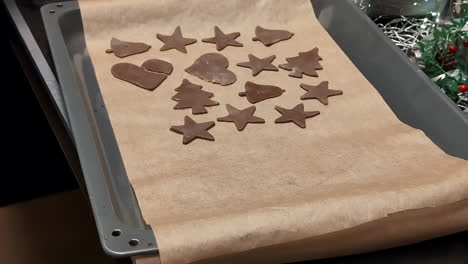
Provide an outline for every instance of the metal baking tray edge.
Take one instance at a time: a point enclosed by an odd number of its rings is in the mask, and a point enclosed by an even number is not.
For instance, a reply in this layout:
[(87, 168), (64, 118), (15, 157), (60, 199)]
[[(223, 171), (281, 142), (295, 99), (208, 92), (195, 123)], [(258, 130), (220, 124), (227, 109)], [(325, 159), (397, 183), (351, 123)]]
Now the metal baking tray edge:
[(442, 93), (439, 87), (432, 82), (418, 66), (411, 62), (401, 50), (378, 28), (373, 21), (350, 0), (312, 0), (316, 15), (322, 25), (360, 71), (374, 86), (399, 119), (403, 122), (422, 131), (437, 145), (448, 154), (468, 160), (468, 114), (461, 111), (455, 103)]
[(108, 254), (114, 257), (125, 257), (149, 254), (158, 254), (158, 248), (152, 228), (144, 222), (135, 194), (127, 176), (122, 159), (95, 75), (93, 66), (86, 48), (78, 2), (63, 2), (44, 5), (41, 9), (42, 16), (63, 96), (71, 130), (78, 153), (92, 209), (103, 249)]
[[(63, 94), (72, 129), (76, 142), (86, 180), (92, 206), (104, 250), (112, 256), (133, 256), (158, 253), (155, 237), (151, 229), (144, 224), (133, 190), (128, 180), (114, 135), (85, 44), (78, 3), (74, 2), (45, 5), (41, 10)], [(316, 16), (327, 31), (362, 73), (375, 87), (400, 120), (407, 124), (424, 131), (429, 138), (448, 154), (468, 160), (468, 141), (462, 141), (468, 133), (468, 115), (460, 111), (453, 102), (440, 92), (439, 88), (405, 57), (401, 51), (376, 27), (374, 23), (349, 0), (311, 0)], [(132, 238), (139, 239), (140, 243), (137, 247), (129, 247), (128, 243)], [(123, 232), (120, 237), (112, 237), (113, 229), (119, 229)], [(67, 43), (67, 37), (73, 37), (73, 43)]]

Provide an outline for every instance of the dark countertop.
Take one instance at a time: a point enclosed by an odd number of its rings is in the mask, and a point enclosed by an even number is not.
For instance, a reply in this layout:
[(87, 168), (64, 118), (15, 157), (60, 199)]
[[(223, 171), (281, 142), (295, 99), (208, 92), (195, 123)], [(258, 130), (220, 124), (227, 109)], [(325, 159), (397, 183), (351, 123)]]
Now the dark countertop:
[(468, 232), (464, 232), (462, 233), (456, 234), (408, 246), (385, 250), (371, 253), (345, 257), (323, 260), (308, 262), (302, 262), (309, 264), (468, 264)]
[[(53, 138), (53, 134), (47, 127), (46, 117), (40, 112), (40, 108), (34, 98), (34, 94), (30, 90), (18, 63), (14, 61), (14, 56), (7, 56), (7, 60), (3, 60), (6, 66), (11, 67), (12, 73), (7, 75), (12, 79), (6, 83), (12, 83), (19, 78), (25, 82), (18, 85), (19, 89), (15, 89), (13, 96), (25, 98), (24, 104), (27, 115), (26, 122), (13, 123), (17, 128), (11, 137), (22, 143), (15, 148), (28, 149), (28, 157), (34, 156), (33, 165), (39, 173), (48, 174), (48, 177), (32, 177), (26, 180), (30, 181), (30, 188), (24, 188), (23, 182), (25, 178), (19, 178), (10, 182), (12, 187), (18, 186), (23, 192), (23, 196), (19, 195), (16, 201), (29, 199), (57, 191), (77, 188), (76, 182), (72, 181), (71, 171), (59, 149), (58, 144)], [(306, 262), (310, 264), (436, 264), (468, 264), (468, 232), (457, 234), (413, 245), (366, 254), (339, 258)], [(39, 10), (41, 6), (45, 4), (65, 1), (47, 0), (16, 0), (17, 5), (50, 67), (54, 71), (52, 60), (41, 17)], [(15, 158), (19, 163), (10, 164), (21, 171), (21, 159), (20, 153)], [(45, 131), (41, 133), (37, 133), (35, 137), (27, 137), (28, 131)], [(0, 202), (14, 201), (11, 196), (6, 197), (0, 196)], [(32, 168), (23, 168), (27, 170)]]
[[(42, 108), (33, 89), (37, 82), (33, 81), (37, 76), (28, 74), (34, 70), (31, 64), (26, 60), (21, 43), (15, 32), (6, 12), (0, 2), (0, 20), (4, 27), (4, 33), (8, 36), (2, 39), (1, 46), (3, 53), (1, 64), (4, 96), (3, 104), (9, 106), (4, 109), (13, 112), (2, 115), (4, 138), (3, 150), (8, 162), (3, 162), (5, 174), (2, 175), (0, 198), (0, 207), (6, 205), (37, 198), (46, 195), (67, 190), (79, 188), (72, 174), (56, 137), (48, 122), (48, 118)], [(42, 42), (47, 46), (47, 40), (43, 38)], [(36, 19), (40, 18), (37, 12)]]

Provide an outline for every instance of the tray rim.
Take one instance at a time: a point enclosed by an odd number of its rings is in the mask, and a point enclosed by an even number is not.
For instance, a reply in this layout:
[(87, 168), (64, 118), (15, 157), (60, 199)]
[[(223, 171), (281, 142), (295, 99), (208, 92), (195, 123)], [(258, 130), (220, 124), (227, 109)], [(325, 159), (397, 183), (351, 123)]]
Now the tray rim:
[[(53, 61), (56, 66), (57, 76), (61, 90), (72, 136), (79, 155), (86, 187), (102, 247), (106, 254), (115, 257), (125, 257), (160, 254), (152, 228), (144, 222), (135, 194), (124, 169), (122, 170), (123, 162), (99, 89), (91, 60), (87, 53), (86, 44), (83, 48), (82, 61), (87, 66), (86, 81), (94, 85), (95, 94), (93, 94), (94, 100), (88, 100), (79, 87), (79, 77), (74, 72), (59, 20), (72, 12), (79, 12), (78, 1), (48, 3), (41, 7), (41, 13), (52, 54)], [(114, 146), (113, 152), (109, 151), (109, 146)], [(82, 27), (81, 21), (75, 21)], [(132, 245), (136, 240), (138, 245)], [(105, 132), (105, 137), (100, 133)]]
[[(353, 63), (375, 88), (400, 121), (424, 132), (429, 139), (447, 154), (463, 159), (468, 160), (468, 140), (463, 140), (468, 133), (468, 113), (463, 111), (449, 98), (439, 88), (418, 66), (410, 61), (407, 57), (377, 26), (352, 0), (341, 1), (346, 8), (340, 10), (334, 9), (333, 4), (338, 0), (311, 0), (314, 7), (315, 14), (321, 24)], [(356, 13), (359, 18), (358, 24), (368, 29), (367, 37), (373, 41), (377, 40), (381, 46), (363, 45), (362, 39), (350, 34), (344, 34), (354, 40), (344, 39), (339, 33), (351, 31), (350, 25), (346, 20), (344, 10), (346, 9), (346, 13)], [(401, 94), (394, 94), (391, 89), (383, 88), (388, 83), (383, 83), (377, 78), (376, 69), (380, 70), (379, 74), (389, 74), (405, 80), (404, 89), (400, 89)], [(386, 72), (382, 70), (393, 62), (397, 62), (399, 69), (390, 69)], [(377, 57), (390, 59), (390, 63), (383, 61), (375, 62)], [(332, 20), (325, 18), (330, 13), (337, 12)], [(447, 140), (446, 131), (451, 131), (453, 139)], [(401, 81), (395, 81), (391, 78), (386, 78), (396, 84), (401, 84)], [(418, 102), (413, 102), (406, 98), (411, 98)], [(354, 54), (351, 50), (360, 50)], [(412, 78), (403, 78), (413, 74)], [(414, 99), (417, 92), (419, 98)], [(402, 104), (407, 108), (403, 110)], [(405, 82), (411, 82), (413, 86)]]
[(3, 2), (8, 12), (7, 12), (12, 20), (23, 44), (26, 48), (26, 52), (33, 62), (35, 69), (38, 71), (40, 78), (44, 85), (55, 109), (58, 113), (61, 120), (67, 129), (69, 128), (68, 114), (66, 113), (60, 86), (51, 68), (47, 62), (44, 56), (30, 29), (18, 7), (15, 0), (3, 0)]

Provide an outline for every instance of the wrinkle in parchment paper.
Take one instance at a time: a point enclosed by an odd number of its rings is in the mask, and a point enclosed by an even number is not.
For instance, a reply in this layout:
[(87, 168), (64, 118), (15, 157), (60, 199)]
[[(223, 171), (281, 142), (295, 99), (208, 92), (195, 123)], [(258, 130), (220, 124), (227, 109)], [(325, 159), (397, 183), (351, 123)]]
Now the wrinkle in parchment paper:
[[(163, 264), (178, 264), (215, 259), (238, 254), (254, 254), (261, 249), (271, 249), (275, 259), (261, 258), (268, 263), (326, 256), (329, 249), (318, 252), (292, 243), (318, 238), (383, 218), (389, 214), (410, 209), (447, 205), (468, 197), (468, 162), (444, 154), (423, 133), (400, 122), (372, 86), (360, 73), (315, 19), (310, 1), (304, 0), (223, 0), (180, 1), (176, 0), (80, 0), (86, 40), (129, 178), (135, 190), (145, 220), (155, 231)], [(169, 131), (170, 126), (181, 124), (185, 115), (190, 115), (190, 110), (172, 110), (175, 103), (171, 98), (184, 77), (215, 95), (214, 100), (222, 104), (208, 109), (208, 114), (192, 117), (198, 122), (213, 121), (226, 114), (225, 103), (243, 109), (251, 105), (246, 99), (238, 96), (247, 81), (278, 86), (286, 90), (282, 96), (256, 104), (256, 115), (265, 119), (267, 124), (249, 126), (239, 133), (232, 124), (218, 122), (210, 131), (216, 138), (215, 143), (199, 140), (183, 146), (180, 136)], [(237, 74), (238, 82), (226, 87), (205, 82), (183, 71), (202, 54), (216, 51), (216, 46), (199, 41), (211, 36), (214, 24), (225, 32), (242, 32), (237, 40), (244, 44), (244, 48), (228, 47), (220, 52), (229, 59), (229, 69)], [(290, 78), (287, 71), (264, 72), (253, 78), (250, 70), (235, 65), (246, 60), (250, 53), (258, 57), (277, 56), (274, 65), (285, 63), (285, 59), (318, 46), (323, 68), (318, 77)], [(125, 62), (138, 64), (153, 57), (173, 63), (174, 71), (160, 87), (153, 92), (145, 91), (112, 77), (110, 69), (114, 63)], [(275, 124), (274, 120), (280, 115), (273, 108), (278, 105), (289, 109), (302, 102), (307, 111), (320, 111), (321, 115), (307, 121), (307, 129), (301, 129), (292, 124)], [(159, 52), (161, 44), (155, 33), (170, 34), (179, 24), (185, 37), (199, 39), (197, 43), (187, 47), (188, 55), (175, 51)], [(299, 84), (317, 85), (320, 81), (330, 81), (330, 89), (343, 90), (344, 95), (331, 98), (327, 107), (315, 100), (301, 101), (299, 97), (304, 93)], [(112, 37), (128, 41), (144, 42), (153, 46), (148, 52), (121, 59), (105, 52)], [(268, 47), (252, 40), (257, 25), (267, 28), (289, 30), (295, 34), (291, 39)], [(383, 234), (378, 245), (382, 247), (393, 245), (395, 237)], [(280, 250), (287, 245), (295, 245), (294, 250)], [(155, 263), (156, 258), (137, 261)], [(344, 236), (346, 240), (360, 239), (355, 236)]]

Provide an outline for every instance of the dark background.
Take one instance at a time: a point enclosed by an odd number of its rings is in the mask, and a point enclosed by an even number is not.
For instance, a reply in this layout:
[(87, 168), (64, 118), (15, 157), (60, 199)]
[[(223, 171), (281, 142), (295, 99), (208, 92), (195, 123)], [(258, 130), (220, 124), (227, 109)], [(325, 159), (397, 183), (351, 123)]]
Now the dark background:
[[(1, 177), (0, 190), (0, 207), (46, 196), (51, 194), (78, 189), (78, 185), (52, 130), (49, 125), (32, 89), (31, 82), (35, 83), (35, 78), (30, 73), (35, 71), (26, 65), (32, 65), (27, 57), (5, 10), (1, 5), (0, 17), (4, 35), (1, 42), (2, 55), (0, 60), (2, 72), (2, 104), (4, 110), (2, 116), (2, 129), (5, 133), (2, 146), (4, 160), (2, 164), (7, 165)], [(355, 256), (309, 262), (309, 264), (443, 264), (468, 264), (468, 231), (450, 236), (420, 243), (415, 245)], [(52, 1), (42, 0), (17, 0), (18, 4), (45, 56), (50, 62), (50, 54), (38, 10), (41, 5)]]
[[(0, 61), (3, 111), (2, 118), (2, 129), (4, 133), (2, 148), (3, 156), (7, 159), (2, 162), (6, 167), (1, 177), (0, 190), (0, 206), (31, 199), (58, 192), (77, 188), (77, 183), (73, 176), (57, 141), (38, 102), (26, 76), (25, 71), (20, 65), (20, 61), (27, 65), (32, 65), (25, 54), (21, 43), (2, 4), (0, 4), (1, 9), (0, 16), (2, 28), (1, 54)], [(37, 17), (33, 24), (41, 24)]]

